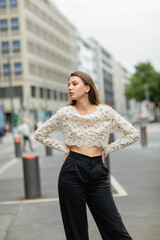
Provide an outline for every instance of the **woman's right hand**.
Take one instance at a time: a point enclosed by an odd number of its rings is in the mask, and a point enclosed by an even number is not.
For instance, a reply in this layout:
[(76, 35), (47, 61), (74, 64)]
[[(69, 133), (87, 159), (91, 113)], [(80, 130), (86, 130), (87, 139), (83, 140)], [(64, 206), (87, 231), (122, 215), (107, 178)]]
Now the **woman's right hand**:
[(68, 149), (67, 154), (66, 152), (63, 160), (63, 164), (64, 163), (69, 154), (70, 150), (70, 147), (67, 146), (67, 151)]

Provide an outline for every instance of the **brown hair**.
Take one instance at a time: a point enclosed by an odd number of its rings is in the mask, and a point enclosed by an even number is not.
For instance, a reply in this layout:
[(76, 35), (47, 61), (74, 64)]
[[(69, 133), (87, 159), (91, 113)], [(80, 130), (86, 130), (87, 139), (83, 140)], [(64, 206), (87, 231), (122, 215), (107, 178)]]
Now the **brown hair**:
[[(80, 71), (76, 71), (72, 73), (71, 73), (68, 79), (69, 81), (70, 77), (75, 76), (79, 77), (82, 81), (83, 81), (84, 85), (89, 85), (90, 87), (90, 89), (88, 93), (88, 98), (90, 103), (93, 104), (97, 105), (99, 104), (103, 104), (105, 103), (101, 102), (99, 96), (98, 91), (92, 78), (90, 75), (84, 72)], [(71, 100), (67, 105), (67, 106), (70, 105), (76, 105), (76, 100)]]

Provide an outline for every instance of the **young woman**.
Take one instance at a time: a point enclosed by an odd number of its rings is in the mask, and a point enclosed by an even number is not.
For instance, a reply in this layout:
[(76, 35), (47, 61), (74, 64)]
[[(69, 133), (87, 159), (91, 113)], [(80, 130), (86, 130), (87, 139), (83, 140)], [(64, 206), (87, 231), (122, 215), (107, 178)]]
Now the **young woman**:
[[(65, 232), (67, 240), (89, 240), (88, 229), (88, 224), (86, 212), (86, 202), (90, 210), (96, 223), (103, 240), (132, 240), (123, 223), (114, 201), (108, 176), (108, 168), (105, 167), (105, 157), (110, 153), (125, 147), (137, 141), (139, 137), (138, 131), (128, 122), (114, 110), (109, 106), (104, 104), (100, 101), (96, 87), (93, 80), (89, 74), (80, 71), (76, 71), (70, 75), (68, 82), (68, 89), (71, 100), (69, 104), (58, 109), (54, 115), (40, 127), (36, 131), (34, 137), (39, 142), (57, 150), (64, 151), (65, 154), (59, 176), (58, 183), (58, 190), (61, 213)], [(112, 143), (108, 145), (109, 135), (111, 129), (124, 134), (124, 135)], [(49, 136), (55, 130), (62, 130), (64, 138), (64, 143)]]

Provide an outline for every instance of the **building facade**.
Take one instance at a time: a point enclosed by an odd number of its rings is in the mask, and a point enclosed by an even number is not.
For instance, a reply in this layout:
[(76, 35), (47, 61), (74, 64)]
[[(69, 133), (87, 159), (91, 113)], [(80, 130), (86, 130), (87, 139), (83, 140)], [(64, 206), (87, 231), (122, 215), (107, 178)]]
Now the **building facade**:
[(114, 104), (114, 100), (113, 93), (114, 95), (113, 88), (113, 58), (104, 47), (101, 46), (95, 39), (91, 38), (88, 39), (90, 40), (88, 40), (91, 46), (95, 49), (96, 53), (97, 63), (97, 71), (98, 79), (99, 91), (100, 100), (106, 104), (113, 106)]
[(84, 38), (78, 33), (77, 34), (77, 50), (78, 66), (78, 70), (83, 71), (87, 73), (92, 76), (94, 82), (99, 92), (100, 88), (98, 78), (98, 70), (97, 53), (95, 47), (91, 44), (89, 40)]
[[(24, 116), (35, 121), (40, 120), (44, 121), (47, 114), (48, 118), (57, 109), (67, 103), (69, 99), (68, 92), (68, 78), (69, 74), (77, 69), (77, 56), (76, 33), (74, 26), (70, 23), (50, 1), (40, 0), (1, 0), (0, 3), (0, 100), (4, 107), (6, 118), (10, 117), (12, 112), (16, 113), (20, 113)], [(13, 107), (11, 103), (12, 94), (13, 96)], [(8, 87), (12, 84), (11, 88)]]

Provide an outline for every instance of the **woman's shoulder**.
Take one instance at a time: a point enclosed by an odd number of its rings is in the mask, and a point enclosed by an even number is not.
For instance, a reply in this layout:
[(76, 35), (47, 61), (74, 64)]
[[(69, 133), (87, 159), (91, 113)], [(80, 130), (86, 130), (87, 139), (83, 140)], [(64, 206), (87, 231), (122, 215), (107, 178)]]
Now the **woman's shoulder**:
[(71, 105), (66, 105), (68, 106), (63, 106), (59, 108), (56, 112), (60, 114), (66, 113), (71, 111)]
[(109, 110), (107, 111), (112, 110), (112, 106), (110, 106), (106, 104), (99, 104), (100, 108), (103, 110)]

